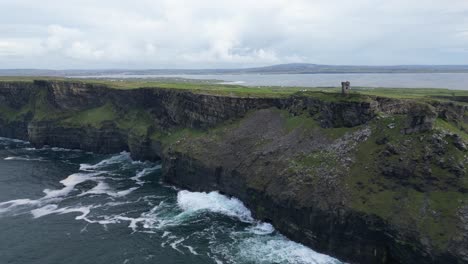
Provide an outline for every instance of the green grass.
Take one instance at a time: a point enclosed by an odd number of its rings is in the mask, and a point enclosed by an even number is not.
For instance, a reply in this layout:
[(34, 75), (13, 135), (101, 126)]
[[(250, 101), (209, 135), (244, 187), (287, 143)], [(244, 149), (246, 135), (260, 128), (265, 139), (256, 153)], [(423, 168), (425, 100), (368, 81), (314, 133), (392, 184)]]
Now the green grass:
[(291, 115), (288, 111), (284, 110), (278, 110), (282, 116), (285, 120), (284, 127), (287, 133), (291, 132), (296, 129), (302, 129), (303, 133), (311, 133), (314, 131), (320, 132), (320, 134), (326, 135), (328, 139), (333, 140), (339, 138), (343, 136), (347, 133), (351, 133), (363, 127), (360, 126), (353, 127), (351, 128), (345, 127), (329, 128), (325, 128), (321, 127), (318, 121), (314, 117), (309, 115), (305, 113), (297, 115)]
[(432, 98), (443, 97), (464, 96), (468, 96), (468, 91), (462, 90), (453, 90), (438, 88), (379, 88), (359, 87), (355, 87), (353, 91), (363, 94), (383, 97), (398, 98), (403, 98), (412, 99), (424, 97)]
[(20, 121), (24, 119), (26, 115), (31, 114), (32, 119), (35, 121), (41, 121), (61, 118), (67, 115), (65, 113), (61, 112), (51, 106), (47, 99), (47, 91), (43, 90), (38, 90), (36, 94), (30, 98), (30, 100), (19, 109), (14, 109), (5, 105), (0, 105), (0, 115), (8, 121), (10, 122), (15, 121)]
[(199, 152), (203, 152), (203, 146), (200, 146), (199, 142), (194, 140), (197, 138), (203, 136), (210, 136), (209, 132), (201, 130), (185, 128), (167, 132), (161, 132), (157, 131), (150, 135), (150, 139), (153, 141), (160, 142), (165, 150), (170, 149), (177, 151), (183, 151), (185, 154), (195, 156), (199, 154)]
[(77, 113), (70, 117), (62, 121), (64, 123), (70, 125), (74, 125), (79, 126), (86, 125), (94, 127), (100, 127), (104, 121), (112, 121), (116, 120), (118, 116), (112, 104), (108, 103), (103, 106), (87, 110)]
[(441, 118), (437, 118), (435, 122), (435, 129), (443, 130), (457, 134), (462, 137), (465, 141), (468, 141), (468, 135), (466, 131), (467, 130), (462, 129), (452, 122), (449, 122)]
[(55, 119), (66, 116), (66, 114), (57, 110), (48, 102), (47, 97), (47, 91), (43, 90), (38, 90), (34, 96), (30, 97), (29, 101), (25, 104), (19, 109), (14, 109), (5, 105), (0, 105), (0, 115), (8, 121), (10, 122), (15, 121), (22, 121), (29, 113), (34, 121), (41, 121)]
[(318, 151), (305, 155), (293, 161), (294, 165), (299, 167), (297, 168), (305, 169), (315, 175), (314, 170), (319, 167), (328, 171), (332, 171), (342, 167), (340, 163), (339, 163), (337, 155), (335, 153), (328, 151)]
[(282, 116), (285, 120), (285, 122), (284, 126), (287, 132), (291, 132), (295, 129), (300, 128), (308, 130), (318, 128), (319, 126), (318, 122), (311, 117), (306, 114), (303, 114), (294, 116), (292, 115), (288, 112), (284, 110), (283, 110), (281, 111), (280, 111)]
[(13, 121), (20, 119), (21, 115), (22, 116), (29, 111), (29, 106), (27, 110), (26, 107), (24, 107), (18, 111), (18, 110), (11, 108), (5, 105), (0, 105), (0, 117), (10, 122)]
[(149, 113), (141, 109), (132, 109), (119, 117), (116, 121), (117, 126), (122, 129), (129, 132), (134, 135), (142, 137), (148, 134), (153, 125), (153, 121)]
[(136, 136), (146, 136), (153, 123), (150, 115), (142, 109), (136, 109), (123, 113), (119, 113), (115, 107), (110, 103), (104, 104), (106, 105), (76, 113), (69, 114), (72, 116), (60, 121), (64, 124), (74, 126), (89, 126), (98, 128), (101, 127), (104, 122), (112, 122), (119, 128)]
[(34, 118), (32, 118), (36, 121), (42, 121), (56, 119), (66, 116), (66, 113), (64, 113), (57, 109), (49, 103), (47, 96), (47, 91), (43, 89), (39, 90), (35, 97), (31, 98), (32, 102), (31, 103), (34, 114)]

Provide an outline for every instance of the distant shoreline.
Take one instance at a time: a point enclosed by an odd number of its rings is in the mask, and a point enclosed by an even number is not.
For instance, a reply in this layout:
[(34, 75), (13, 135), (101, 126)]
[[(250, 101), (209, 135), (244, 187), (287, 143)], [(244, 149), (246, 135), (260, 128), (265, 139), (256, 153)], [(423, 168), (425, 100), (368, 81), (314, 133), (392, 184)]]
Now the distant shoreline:
[(468, 73), (468, 65), (407, 65), (385, 66), (362, 66), (340, 65), (323, 65), (300, 63), (294, 63), (292, 64), (284, 64), (262, 67), (247, 68), (227, 69), (71, 69), (61, 70), (39, 69), (0, 69), (0, 76), (56, 76), (56, 77), (100, 75), (116, 74), (133, 75), (161, 75), (178, 74), (201, 75), (240, 74), (366, 74), (419, 73)]

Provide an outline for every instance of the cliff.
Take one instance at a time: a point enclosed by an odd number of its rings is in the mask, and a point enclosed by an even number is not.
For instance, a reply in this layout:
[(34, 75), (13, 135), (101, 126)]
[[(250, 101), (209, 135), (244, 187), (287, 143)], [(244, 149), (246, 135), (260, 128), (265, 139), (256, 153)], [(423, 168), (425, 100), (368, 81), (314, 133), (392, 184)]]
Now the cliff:
[(47, 145), (106, 153), (128, 150), (135, 159), (163, 160), (163, 177), (166, 182), (197, 191), (218, 190), (225, 194), (238, 197), (249, 207), (257, 218), (271, 223), (285, 235), (317, 250), (350, 262), (369, 263), (468, 263), (468, 208), (467, 147), (467, 105), (445, 99), (409, 100), (352, 94), (346, 98), (336, 94), (316, 92), (302, 92), (276, 97), (221, 95), (199, 91), (155, 88), (113, 89), (101, 84), (55, 81), (0, 82), (0, 135), (28, 140), (37, 147)]

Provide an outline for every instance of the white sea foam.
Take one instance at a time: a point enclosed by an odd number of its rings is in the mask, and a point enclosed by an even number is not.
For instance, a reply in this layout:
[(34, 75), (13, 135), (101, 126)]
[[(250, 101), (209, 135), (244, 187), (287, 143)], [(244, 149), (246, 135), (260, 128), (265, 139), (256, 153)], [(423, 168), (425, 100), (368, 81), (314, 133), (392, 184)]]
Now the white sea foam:
[(138, 200), (136, 201), (130, 201), (114, 202), (109, 202), (104, 204), (104, 206), (111, 207), (124, 205), (134, 203), (134, 202), (138, 202)]
[[(235, 232), (231, 234), (236, 243), (230, 245), (213, 243), (214, 251), (229, 259), (234, 263), (240, 262), (255, 263), (272, 263), (307, 264), (311, 263), (316, 264), (321, 264), (340, 263), (339, 261), (326, 255), (320, 254), (307, 247), (295, 242), (291, 241), (279, 234), (275, 234), (275, 229), (271, 224), (256, 221), (252, 218), (251, 213), (242, 202), (235, 198), (229, 198), (216, 192), (205, 193), (184, 191), (179, 191), (177, 199), (178, 206), (186, 212), (208, 211), (222, 214), (230, 216), (252, 225), (246, 228), (244, 232)], [(216, 256), (212, 256), (212, 260), (218, 260)], [(232, 250), (232, 246), (238, 247), (236, 250)]]
[(236, 218), (244, 222), (252, 223), (254, 220), (251, 215), (250, 210), (246, 208), (242, 202), (236, 198), (229, 198), (216, 192), (205, 193), (199, 192), (192, 192), (183, 190), (185, 191), (179, 191), (177, 197), (177, 202), (180, 208), (188, 212), (207, 211), (224, 214), (225, 215)]
[(173, 209), (172, 205), (167, 204), (162, 200), (158, 205), (154, 206), (150, 211), (142, 213), (137, 220), (142, 223), (142, 226), (147, 229), (163, 229), (172, 226), (176, 226), (182, 223), (183, 219), (178, 215), (172, 216), (167, 214), (167, 212)]
[(108, 184), (103, 181), (99, 181), (97, 185), (91, 189), (87, 191), (80, 194), (79, 196), (90, 195), (97, 195), (104, 194), (113, 197), (122, 197), (127, 195), (140, 187), (132, 187), (128, 189), (120, 191), (113, 191), (113, 190)]
[(83, 182), (91, 180), (96, 181), (104, 178), (102, 177), (97, 177), (105, 172), (96, 172), (94, 173), (77, 173), (69, 175), (66, 179), (65, 179), (59, 182), (66, 186), (61, 189), (55, 190), (45, 189), (44, 192), (47, 195), (40, 199), (43, 199), (41, 200), (66, 196), (67, 195), (75, 189), (75, 186)]
[(119, 191), (110, 193), (110, 195), (108, 192), (108, 195), (115, 197), (122, 197), (127, 195), (139, 188), (140, 187), (132, 187), (126, 190)]
[(161, 165), (158, 165), (150, 168), (146, 168), (140, 171), (136, 174), (137, 175), (131, 178), (131, 179), (135, 181), (138, 185), (143, 185), (145, 182), (140, 179), (151, 173), (161, 168)]
[(57, 210), (58, 206), (59, 205), (53, 204), (48, 204), (50, 205), (43, 206), (43, 207), (31, 210), (31, 214), (32, 214), (34, 218), (39, 218), (53, 213)]
[(29, 161), (44, 161), (44, 159), (40, 158), (21, 157), (19, 156), (10, 156), (3, 159), (6, 160), (12, 160)]
[[(290, 241), (278, 233), (271, 224), (261, 222), (254, 220), (250, 212), (240, 200), (222, 195), (217, 192), (206, 193), (183, 191), (178, 190), (176, 205), (172, 199), (165, 196), (142, 196), (138, 200), (116, 199), (127, 195), (144, 185), (143, 178), (162, 167), (158, 166), (143, 168), (141, 163), (132, 162), (128, 153), (124, 152), (93, 165), (83, 163), (80, 167), (81, 172), (70, 175), (61, 181), (63, 187), (55, 190), (44, 189), (45, 196), (36, 200), (26, 199), (19, 199), (0, 203), (0, 213), (18, 208), (27, 209), (21, 211), (31, 213), (34, 218), (39, 218), (54, 214), (76, 214), (75, 219), (102, 225), (104, 229), (111, 224), (125, 223), (134, 232), (160, 234), (163, 241), (162, 246), (167, 246), (177, 251), (181, 254), (191, 254), (195, 255), (206, 254), (217, 263), (237, 263), (241, 262), (252, 263), (326, 264), (339, 262), (332, 258), (318, 253), (300, 244)], [(103, 170), (109, 170), (118, 173), (107, 166), (123, 163), (118, 168), (139, 168), (132, 178), (134, 184), (123, 190), (119, 190), (114, 187), (115, 180), (123, 179), (122, 175), (117, 174), (113, 175)], [(87, 195), (104, 195), (111, 198), (112, 202), (104, 202), (100, 204), (82, 205), (90, 199), (81, 199), (79, 203), (69, 204), (75, 200), (67, 200), (66, 207), (61, 203), (64, 199), (81, 197)], [(199, 214), (203, 212), (209, 212), (226, 215), (245, 223), (241, 225), (233, 225), (225, 226), (217, 221), (212, 222), (207, 214)], [(142, 202), (152, 209), (146, 212), (135, 214), (137, 210), (115, 213), (118, 208), (107, 209), (114, 206)], [(209, 227), (196, 231), (188, 236), (180, 234), (180, 227), (195, 224), (205, 225), (209, 221)], [(76, 190), (76, 186), (88, 180), (97, 183), (94, 187), (79, 194)], [(202, 247), (194, 249), (193, 241), (201, 238), (207, 239), (210, 251), (205, 253)], [(219, 232), (226, 233), (231, 242), (218, 241)], [(122, 183), (127, 183), (128, 179)], [(118, 186), (122, 186), (120, 181)]]
[(238, 246), (238, 254), (234, 257), (238, 262), (261, 263), (277, 263), (300, 264), (325, 264), (340, 263), (338, 260), (326, 255), (318, 253), (307, 247), (287, 239), (279, 235), (265, 239), (260, 239), (257, 237), (245, 238), (241, 240)]
[(12, 200), (0, 203), (0, 214), (8, 212), (16, 209), (23, 206), (34, 206), (40, 203), (40, 202), (36, 200), (26, 199), (15, 199), (17, 200)]
[(79, 196), (81, 196), (93, 194), (105, 194), (110, 191), (110, 188), (108, 184), (103, 181), (99, 181), (97, 185), (91, 189), (87, 191), (80, 194)]
[(0, 206), (7, 205), (16, 206), (30, 204), (35, 204), (36, 202), (36, 200), (24, 199), (18, 199), (16, 200), (12, 200), (0, 203)]
[(185, 245), (181, 245), (184, 247), (188, 249), (190, 253), (192, 253), (194, 255), (200, 255), (199, 253), (195, 251), (193, 247)]
[(53, 147), (49, 149), (56, 152), (82, 152), (82, 150), (78, 149), (69, 149), (56, 147)]
[[(153, 207), (150, 211), (142, 213), (139, 217), (131, 217), (120, 214), (112, 215), (99, 215), (97, 219), (91, 219), (85, 218), (86, 222), (100, 224), (106, 226), (110, 224), (115, 224), (125, 222), (129, 222), (128, 227), (132, 229), (134, 233), (135, 232), (155, 233), (154, 231), (146, 229), (160, 229), (168, 226), (172, 226), (180, 224), (176, 219), (171, 219), (171, 216), (166, 216), (159, 217), (159, 209), (165, 207), (164, 202), (160, 202), (158, 206)], [(128, 202), (116, 203), (107, 203), (103, 205), (94, 205), (88, 208), (89, 209), (100, 207), (113, 206), (122, 204), (131, 203), (127, 201)], [(62, 213), (61, 209), (49, 208), (45, 207), (47, 214), (56, 213)], [(105, 187), (101, 187), (102, 193), (109, 194), (109, 190)], [(127, 192), (131, 189), (120, 192), (117, 192), (111, 195), (122, 195), (122, 192)], [(41, 214), (41, 211), (36, 212)], [(143, 230), (138, 227), (143, 227)], [(47, 210), (49, 209), (55, 209), (53, 210)]]
[(98, 169), (103, 168), (109, 165), (116, 164), (126, 161), (131, 162), (131, 160), (130, 153), (124, 151), (119, 154), (120, 155), (113, 156), (107, 159), (103, 160), (98, 163), (93, 165), (89, 164), (80, 164), (80, 170), (85, 171), (93, 171)]
[(81, 215), (76, 216), (75, 219), (78, 220), (84, 220), (90, 222), (94, 222), (86, 218), (87, 216), (91, 211), (92, 206), (69, 207), (59, 208), (58, 209), (58, 205), (53, 204), (50, 204), (43, 207), (32, 210), (31, 209), (31, 214), (32, 214), (34, 218), (39, 218), (47, 215), (54, 214), (60, 214), (77, 213), (81, 213)]
[(178, 245), (182, 243), (184, 240), (185, 242), (185, 238), (181, 238), (179, 239), (178, 239), (171, 243), (170, 246), (175, 250), (183, 254), (184, 254), (178, 247)]
[(78, 149), (71, 149), (56, 147), (45, 146), (41, 148), (29, 147), (22, 148), (23, 150), (30, 151), (46, 151), (63, 152), (83, 152), (82, 150)]
[(0, 141), (6, 141), (10, 142), (19, 143), (29, 144), (29, 142), (17, 139), (8, 138), (2, 137), (0, 137)]
[(260, 222), (255, 225), (251, 227), (247, 228), (248, 231), (253, 233), (257, 235), (265, 235), (273, 233), (275, 230), (275, 229), (271, 224), (262, 222)]
[[(51, 203), (55, 203), (59, 202), (69, 195), (74, 190), (77, 185), (86, 181), (94, 181), (98, 182), (105, 178), (101, 175), (106, 172), (98, 171), (97, 172), (75, 173), (60, 181), (60, 182), (64, 187), (60, 189), (44, 189), (43, 191), (45, 195), (43, 197), (34, 200), (30, 199), (20, 199), (8, 201), (0, 203), (0, 213), (4, 213), (8, 212), (15, 213), (21, 213), (27, 209), (28, 211), (36, 207), (31, 213), (38, 215), (46, 215), (43, 210), (49, 210), (52, 208), (47, 206)], [(118, 192), (113, 192), (112, 195), (117, 196), (124, 196), (136, 189), (130, 189)], [(9, 157), (8, 161), (17, 157)], [(40, 208), (37, 207), (43, 206)]]

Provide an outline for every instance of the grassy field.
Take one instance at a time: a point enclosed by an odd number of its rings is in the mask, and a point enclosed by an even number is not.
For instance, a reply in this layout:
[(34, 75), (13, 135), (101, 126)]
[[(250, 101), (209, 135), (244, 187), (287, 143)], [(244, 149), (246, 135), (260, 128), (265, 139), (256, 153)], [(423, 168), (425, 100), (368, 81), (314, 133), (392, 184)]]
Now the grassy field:
[[(259, 86), (253, 87), (237, 85), (218, 84), (216, 80), (195, 80), (178, 78), (174, 79), (167, 78), (155, 79), (80, 79), (49, 77), (0, 77), (0, 82), (32, 82), (36, 80), (69, 81), (103, 85), (116, 89), (160, 88), (187, 90), (198, 93), (204, 93), (220, 95), (264, 97), (285, 97), (297, 93), (302, 93), (305, 95), (311, 95), (324, 96), (328, 97), (332, 94), (340, 93), (341, 87), (293, 87), (271, 86)], [(361, 95), (389, 97), (394, 98), (407, 98), (409, 99), (422, 98), (447, 100), (454, 99), (465, 101), (465, 99), (456, 97), (467, 97), (466, 102), (468, 102), (468, 90), (453, 90), (437, 88), (386, 88), (352, 87), (351, 96), (355, 98)]]

